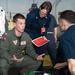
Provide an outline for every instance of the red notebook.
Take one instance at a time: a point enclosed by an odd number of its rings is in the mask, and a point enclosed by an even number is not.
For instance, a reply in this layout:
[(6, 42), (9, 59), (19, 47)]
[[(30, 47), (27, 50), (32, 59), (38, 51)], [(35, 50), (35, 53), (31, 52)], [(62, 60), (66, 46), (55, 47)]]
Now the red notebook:
[(33, 40), (32, 39), (32, 43), (38, 47), (39, 47), (49, 42), (51, 40), (48, 40), (43, 37), (39, 37), (37, 38)]

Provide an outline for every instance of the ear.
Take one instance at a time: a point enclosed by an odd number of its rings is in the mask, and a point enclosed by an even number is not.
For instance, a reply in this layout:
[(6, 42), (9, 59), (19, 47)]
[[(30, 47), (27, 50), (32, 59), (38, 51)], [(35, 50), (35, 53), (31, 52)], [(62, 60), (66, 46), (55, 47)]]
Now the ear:
[(13, 22), (13, 26), (15, 27), (16, 25), (17, 24)]
[(68, 22), (66, 20), (63, 20), (63, 25), (66, 25), (64, 26), (68, 25)]

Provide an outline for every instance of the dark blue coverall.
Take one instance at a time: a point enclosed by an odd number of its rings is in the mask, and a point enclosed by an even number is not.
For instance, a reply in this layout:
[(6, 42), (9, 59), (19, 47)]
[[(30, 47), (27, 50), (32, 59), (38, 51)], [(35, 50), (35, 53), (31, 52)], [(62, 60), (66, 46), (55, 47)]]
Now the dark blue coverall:
[(57, 23), (54, 16), (52, 14), (51, 16), (51, 20), (50, 25), (47, 32), (47, 39), (51, 41), (48, 43), (47, 44), (47, 49), (50, 57), (52, 61), (53, 65), (55, 65), (56, 61), (56, 53), (57, 53), (55, 40), (54, 35), (54, 28), (57, 27)]
[[(39, 13), (39, 9), (35, 9), (31, 11), (27, 14), (26, 19), (26, 25), (25, 32), (27, 32), (30, 36), (32, 39), (32, 40), (41, 36), (47, 36), (47, 29), (49, 28), (51, 19), (51, 15), (49, 14), (45, 17), (44, 18), (40, 18)], [(41, 54), (46, 52), (46, 47), (45, 46), (47, 45), (44, 45), (40, 47), (38, 47), (34, 45), (35, 51), (37, 54)], [(41, 33), (41, 28), (44, 26), (46, 30), (46, 32), (42, 34)]]
[[(74, 25), (70, 27), (66, 30), (65, 34), (64, 32), (60, 38), (59, 47), (58, 46), (57, 57), (57, 61), (60, 62), (68, 61), (66, 60), (71, 58), (75, 59), (75, 25)], [(60, 75), (63, 75), (64, 71), (63, 73), (61, 69)], [(65, 69), (64, 67), (63, 69)], [(70, 75), (69, 73), (68, 75)], [(61, 74), (61, 72), (62, 72), (62, 73)], [(65, 74), (64, 73), (64, 75), (65, 75)]]

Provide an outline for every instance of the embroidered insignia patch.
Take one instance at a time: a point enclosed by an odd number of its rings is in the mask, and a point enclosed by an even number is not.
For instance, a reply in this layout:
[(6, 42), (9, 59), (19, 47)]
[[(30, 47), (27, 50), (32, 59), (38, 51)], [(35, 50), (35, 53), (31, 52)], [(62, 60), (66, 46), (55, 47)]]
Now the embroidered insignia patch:
[(26, 41), (21, 41), (21, 45), (25, 45), (26, 43)]
[(4, 35), (2, 35), (1, 39), (4, 40), (6, 40), (6, 36)]
[(14, 40), (13, 42), (16, 46), (17, 44), (18, 40)]

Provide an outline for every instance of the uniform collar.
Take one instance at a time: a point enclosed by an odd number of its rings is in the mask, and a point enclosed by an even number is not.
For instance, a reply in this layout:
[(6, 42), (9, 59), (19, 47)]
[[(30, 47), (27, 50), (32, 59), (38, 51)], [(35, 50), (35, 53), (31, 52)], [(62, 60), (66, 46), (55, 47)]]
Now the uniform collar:
[[(19, 36), (16, 36), (14, 27), (12, 30), (12, 34), (17, 37)], [(22, 36), (24, 33), (24, 31), (21, 36), (22, 38)]]
[(15, 35), (17, 37), (15, 33), (15, 29), (13, 27), (12, 31), (13, 35)]

